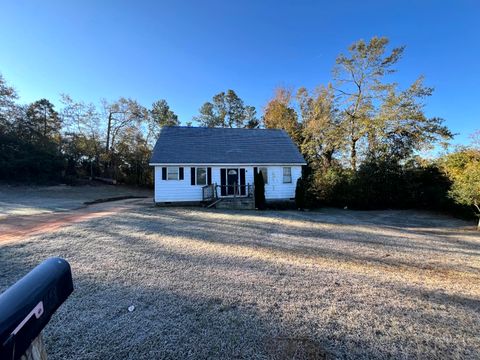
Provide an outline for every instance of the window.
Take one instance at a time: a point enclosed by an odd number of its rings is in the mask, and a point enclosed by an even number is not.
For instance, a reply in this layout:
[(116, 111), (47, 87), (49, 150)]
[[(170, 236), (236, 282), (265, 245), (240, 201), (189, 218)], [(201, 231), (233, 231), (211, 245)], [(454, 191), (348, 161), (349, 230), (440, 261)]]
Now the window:
[(283, 183), (292, 183), (291, 171), (291, 167), (283, 167)]
[(206, 185), (207, 181), (207, 172), (206, 168), (196, 168), (196, 184), (199, 185)]
[(179, 168), (177, 167), (167, 167), (167, 180), (179, 180)]
[(265, 185), (266, 184), (268, 184), (268, 172), (266, 167), (261, 167), (260, 166), (259, 171), (262, 175), (264, 180)]

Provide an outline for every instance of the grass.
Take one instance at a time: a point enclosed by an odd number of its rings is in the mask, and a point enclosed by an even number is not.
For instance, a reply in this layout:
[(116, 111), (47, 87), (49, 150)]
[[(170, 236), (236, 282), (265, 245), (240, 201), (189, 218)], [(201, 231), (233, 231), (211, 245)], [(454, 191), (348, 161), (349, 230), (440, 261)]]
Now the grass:
[[(136, 359), (167, 358), (266, 358), (427, 359), (475, 359), (480, 352), (480, 239), (478, 233), (463, 229), (466, 224), (460, 221), (427, 213), (406, 211), (360, 212), (333, 210), (305, 213), (290, 211), (245, 212), (143, 207), (128, 212), (73, 225), (51, 234), (32, 238), (17, 244), (0, 246), (0, 291), (43, 259), (50, 256), (62, 256), (71, 263), (76, 287), (73, 296), (59, 309), (44, 333), (50, 359), (76, 358), (81, 359), (114, 358)], [(126, 310), (131, 304), (137, 308), (132, 312)]]

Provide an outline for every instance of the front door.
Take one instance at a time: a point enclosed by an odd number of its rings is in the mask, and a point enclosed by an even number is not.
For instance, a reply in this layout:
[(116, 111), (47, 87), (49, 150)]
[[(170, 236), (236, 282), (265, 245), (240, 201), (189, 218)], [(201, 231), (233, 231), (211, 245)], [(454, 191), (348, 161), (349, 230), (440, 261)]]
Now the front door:
[(234, 195), (235, 191), (235, 188), (239, 183), (238, 169), (227, 169), (227, 195)]

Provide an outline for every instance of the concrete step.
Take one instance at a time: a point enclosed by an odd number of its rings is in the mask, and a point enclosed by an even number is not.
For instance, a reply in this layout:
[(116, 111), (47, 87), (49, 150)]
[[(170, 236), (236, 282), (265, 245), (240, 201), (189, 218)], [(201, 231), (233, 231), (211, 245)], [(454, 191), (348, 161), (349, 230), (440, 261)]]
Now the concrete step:
[(216, 204), (215, 205), (216, 208), (221, 209), (255, 209), (255, 205), (254, 200), (253, 198), (222, 198), (222, 200)]

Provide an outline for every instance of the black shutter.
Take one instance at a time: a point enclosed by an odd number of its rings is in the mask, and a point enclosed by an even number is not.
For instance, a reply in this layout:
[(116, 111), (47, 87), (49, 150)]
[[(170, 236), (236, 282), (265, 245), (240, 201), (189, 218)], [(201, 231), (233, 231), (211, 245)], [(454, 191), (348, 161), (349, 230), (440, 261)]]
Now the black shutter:
[(226, 169), (221, 169), (221, 196), (226, 196)]
[(166, 180), (167, 178), (167, 169), (166, 167), (162, 167), (162, 180)]
[(212, 183), (212, 171), (211, 167), (208, 167), (207, 170), (207, 185), (211, 185)]
[(196, 180), (195, 175), (195, 167), (191, 167), (191, 185), (195, 185), (196, 182), (194, 181)]
[(185, 168), (181, 167), (179, 169), (179, 180), (184, 180), (184, 169)]
[(254, 169), (254, 176), (257, 175), (258, 171), (258, 168), (256, 167), (252, 168)]
[(246, 195), (245, 177), (245, 170), (246, 169), (242, 168), (240, 170), (240, 191), (241, 195)]

